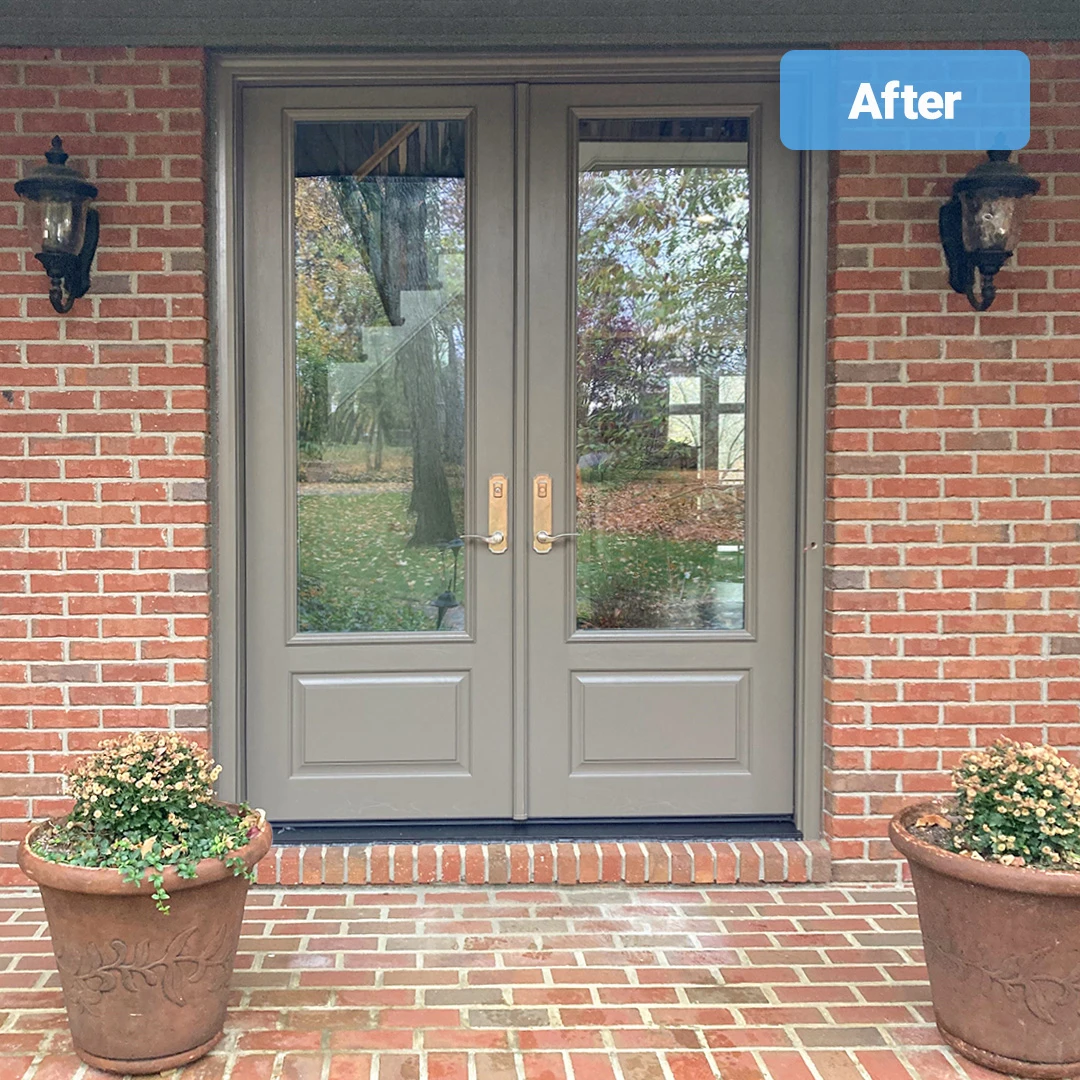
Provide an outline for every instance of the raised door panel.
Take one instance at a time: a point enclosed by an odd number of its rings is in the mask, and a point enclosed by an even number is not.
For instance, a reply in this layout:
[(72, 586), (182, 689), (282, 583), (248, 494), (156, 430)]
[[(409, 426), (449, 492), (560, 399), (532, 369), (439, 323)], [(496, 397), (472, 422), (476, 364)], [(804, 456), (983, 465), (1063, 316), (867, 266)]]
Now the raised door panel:
[(294, 754), (292, 772), (341, 768), (353, 775), (378, 776), (423, 769), (430, 775), (469, 774), (472, 764), (470, 755), (471, 733), (470, 677), (468, 672), (415, 672), (407, 673), (294, 675), (291, 709)]
[(684, 772), (720, 774), (746, 770), (750, 677), (748, 672), (576, 672), (572, 673), (571, 735), (573, 748), (571, 776), (578, 777), (601, 774), (630, 776), (676, 768)]

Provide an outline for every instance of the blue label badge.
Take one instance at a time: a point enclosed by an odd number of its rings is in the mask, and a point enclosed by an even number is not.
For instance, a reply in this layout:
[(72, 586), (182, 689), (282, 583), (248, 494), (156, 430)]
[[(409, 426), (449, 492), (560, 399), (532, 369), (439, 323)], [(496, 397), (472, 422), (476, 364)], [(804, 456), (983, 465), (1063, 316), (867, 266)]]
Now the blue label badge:
[(781, 140), (787, 148), (798, 150), (1016, 150), (1025, 147), (1030, 135), (1030, 63), (1025, 53), (1015, 50), (791, 50), (781, 58)]

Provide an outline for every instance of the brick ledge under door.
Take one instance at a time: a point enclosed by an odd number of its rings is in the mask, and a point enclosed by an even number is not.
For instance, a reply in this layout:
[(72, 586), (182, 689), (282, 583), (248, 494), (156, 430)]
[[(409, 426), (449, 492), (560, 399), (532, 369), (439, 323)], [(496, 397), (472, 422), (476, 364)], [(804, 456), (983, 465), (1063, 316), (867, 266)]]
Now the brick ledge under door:
[(259, 884), (278, 885), (553, 884), (736, 884), (828, 882), (831, 875), (829, 848), (825, 841), (757, 841), (739, 842), (612, 842), (544, 843), (289, 845), (275, 846), (258, 867)]

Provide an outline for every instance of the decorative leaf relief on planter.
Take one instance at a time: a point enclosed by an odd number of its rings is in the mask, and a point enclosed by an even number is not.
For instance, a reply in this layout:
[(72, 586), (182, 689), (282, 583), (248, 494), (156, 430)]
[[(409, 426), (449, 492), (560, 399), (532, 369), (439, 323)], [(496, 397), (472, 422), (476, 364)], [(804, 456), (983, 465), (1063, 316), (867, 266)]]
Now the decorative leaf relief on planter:
[(57, 953), (57, 962), (70, 1002), (83, 1011), (92, 1013), (103, 997), (120, 987), (129, 992), (138, 992), (145, 988), (159, 986), (166, 1000), (182, 1008), (186, 1003), (184, 995), (186, 987), (207, 978), (215, 984), (208, 988), (215, 991), (225, 984), (231, 972), (232, 958), (227, 927), (222, 927), (199, 949), (197, 940), (193, 940), (197, 927), (193, 925), (183, 930), (172, 939), (159, 957), (151, 957), (151, 942), (147, 938), (131, 946), (121, 939), (114, 939), (106, 946), (89, 945), (81, 954), (78, 949), (67, 949)]
[(1042, 960), (1049, 955), (1061, 952), (1058, 946), (1050, 946), (1028, 954), (1008, 956), (996, 969), (970, 959), (927, 939), (925, 945), (950, 962), (981, 974), (993, 984), (999, 986), (1011, 1001), (1025, 1004), (1030, 1013), (1039, 1020), (1050, 1025), (1057, 1024), (1060, 1011), (1068, 1007), (1068, 1018), (1080, 1014), (1080, 952), (1070, 951), (1077, 960), (1068, 976), (1051, 975), (1039, 970)]

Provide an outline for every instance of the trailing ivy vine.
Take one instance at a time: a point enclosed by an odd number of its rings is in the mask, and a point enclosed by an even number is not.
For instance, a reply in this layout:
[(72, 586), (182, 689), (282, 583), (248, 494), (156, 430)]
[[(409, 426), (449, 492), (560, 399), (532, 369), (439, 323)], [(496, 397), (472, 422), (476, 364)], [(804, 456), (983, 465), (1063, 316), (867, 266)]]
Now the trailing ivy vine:
[(151, 883), (158, 910), (169, 911), (163, 873), (173, 867), (181, 878), (194, 879), (200, 859), (219, 858), (239, 876), (253, 877), (239, 851), (258, 833), (266, 817), (242, 804), (237, 812), (217, 801), (212, 787), (221, 770), (203, 748), (177, 734), (142, 732), (103, 742), (99, 750), (77, 764), (67, 775), (66, 788), (75, 801), (67, 817), (52, 821), (35, 836), (32, 847), (36, 854), (53, 862), (76, 866), (119, 869), (127, 883)]

